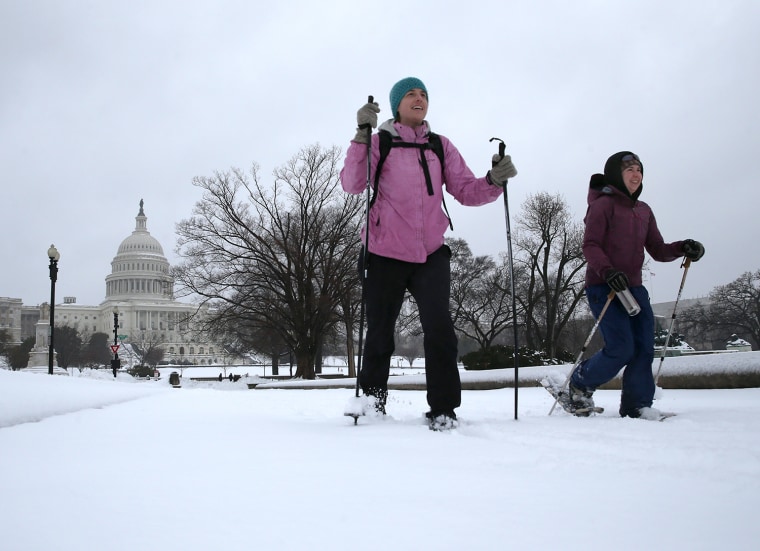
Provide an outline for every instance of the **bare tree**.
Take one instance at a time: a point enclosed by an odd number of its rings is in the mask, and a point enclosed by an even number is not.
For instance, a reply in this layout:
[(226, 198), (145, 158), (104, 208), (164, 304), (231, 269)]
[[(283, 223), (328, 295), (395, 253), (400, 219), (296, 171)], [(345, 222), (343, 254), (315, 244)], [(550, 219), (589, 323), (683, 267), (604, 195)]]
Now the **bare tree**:
[(140, 357), (140, 363), (154, 367), (164, 358), (165, 352), (163, 345), (166, 345), (165, 337), (160, 331), (154, 330), (141, 330), (131, 341), (131, 345), (138, 353)]
[(275, 331), (297, 359), (296, 377), (314, 378), (315, 358), (324, 335), (330, 327), (343, 319), (350, 325), (350, 309), (340, 308), (346, 292), (359, 285), (356, 263), (362, 197), (343, 193), (338, 184), (340, 148), (322, 149), (318, 144), (303, 149), (284, 165), (274, 171), (274, 182), (271, 188), (260, 183), (257, 165), (253, 166), (250, 175), (236, 169), (209, 177), (196, 177), (193, 183), (204, 190), (203, 200), (196, 204), (191, 218), (180, 222), (176, 229), (180, 237), (177, 252), (184, 261), (174, 269), (174, 275), (182, 291), (199, 296), (202, 302), (213, 302), (217, 318), (228, 310), (237, 316), (245, 312), (247, 322), (254, 328), (267, 327)]
[(253, 352), (269, 356), (272, 366), (272, 375), (279, 375), (279, 363), (281, 358), (290, 352), (287, 345), (269, 320), (259, 317), (256, 311), (252, 311), (246, 307), (247, 301), (242, 300), (238, 297), (220, 308), (214, 308), (214, 313), (207, 324), (209, 333), (215, 342), (224, 342), (225, 350), (232, 356), (244, 356), (249, 353)]
[(567, 203), (560, 194), (537, 193), (528, 196), (523, 206), (518, 225), (520, 232), (517, 244), (521, 258), (527, 269), (528, 276), (518, 297), (523, 306), (528, 348), (544, 351), (550, 357), (556, 357), (556, 346), (562, 331), (572, 316), (574, 309), (584, 296), (584, 268), (586, 263), (582, 253), (583, 226), (572, 220)]
[(159, 346), (151, 348), (148, 352), (143, 355), (142, 360), (143, 364), (148, 365), (154, 368), (164, 359), (165, 353), (165, 349)]
[(395, 355), (399, 356), (405, 359), (411, 368), (416, 359), (424, 356), (424, 345), (421, 333), (417, 334), (408, 333), (402, 334), (397, 333), (395, 337)]
[(512, 319), (511, 298), (508, 265), (505, 258), (498, 264), (489, 256), (474, 257), (466, 241), (459, 239), (451, 239), (447, 241), (452, 250), (452, 271), (451, 298), (453, 310), (452, 316), (457, 330), (466, 337), (477, 342), (481, 349), (489, 348), (497, 337), (507, 328)]
[(714, 346), (718, 343), (724, 344), (733, 332), (750, 341), (756, 350), (760, 345), (760, 270), (753, 272), (746, 272), (731, 283), (714, 288), (709, 296), (709, 304), (699, 303), (683, 311), (678, 317), (684, 332), (693, 331), (699, 335), (710, 340)]

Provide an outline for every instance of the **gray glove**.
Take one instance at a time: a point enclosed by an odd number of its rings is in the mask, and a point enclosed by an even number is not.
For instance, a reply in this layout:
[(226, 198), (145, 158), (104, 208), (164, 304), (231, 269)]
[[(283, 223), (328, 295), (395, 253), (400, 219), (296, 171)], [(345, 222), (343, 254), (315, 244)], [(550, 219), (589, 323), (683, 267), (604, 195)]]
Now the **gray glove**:
[(357, 119), (358, 129), (353, 141), (360, 143), (367, 144), (370, 136), (371, 136), (371, 128), (377, 128), (377, 115), (380, 111), (378, 103), (368, 102), (357, 111)]
[(492, 185), (503, 186), (507, 183), (507, 180), (512, 178), (517, 175), (517, 171), (514, 166), (509, 155), (502, 157), (495, 153), (492, 158), (493, 165), (492, 169), (488, 172), (487, 177), (489, 181)]

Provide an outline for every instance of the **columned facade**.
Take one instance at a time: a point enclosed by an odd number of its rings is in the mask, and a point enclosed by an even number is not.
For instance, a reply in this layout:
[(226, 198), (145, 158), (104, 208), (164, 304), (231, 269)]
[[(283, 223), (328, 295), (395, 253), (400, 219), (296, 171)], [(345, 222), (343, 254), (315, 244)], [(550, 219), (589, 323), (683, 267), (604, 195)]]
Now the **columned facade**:
[(173, 280), (169, 273), (170, 267), (159, 242), (151, 236), (147, 229), (147, 218), (144, 213), (142, 199), (139, 212), (136, 218), (136, 226), (131, 235), (122, 241), (111, 264), (111, 273), (106, 278), (106, 301), (121, 300), (147, 300), (170, 301), (173, 297)]
[[(118, 317), (117, 338), (123, 343), (144, 351), (154, 348), (162, 348), (164, 352), (164, 361), (174, 364), (207, 365), (225, 363), (222, 347), (208, 342), (196, 329), (199, 318), (206, 314), (195, 305), (174, 301), (174, 282), (162, 246), (148, 231), (143, 201), (141, 199), (134, 231), (121, 242), (111, 263), (111, 273), (105, 277), (106, 290), (105, 299), (99, 306), (79, 306), (73, 297), (67, 297), (62, 304), (55, 304), (55, 327), (66, 325), (77, 327), (84, 337), (96, 332), (108, 333), (111, 343), (114, 335), (114, 312)], [(120, 353), (123, 362), (129, 359)]]

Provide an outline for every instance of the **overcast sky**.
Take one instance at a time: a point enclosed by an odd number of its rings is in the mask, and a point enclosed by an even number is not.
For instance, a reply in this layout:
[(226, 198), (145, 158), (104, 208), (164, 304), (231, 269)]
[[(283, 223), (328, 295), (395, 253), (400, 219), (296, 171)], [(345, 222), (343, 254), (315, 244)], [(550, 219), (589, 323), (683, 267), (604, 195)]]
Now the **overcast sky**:
[[(189, 215), (201, 195), (191, 178), (258, 163), (265, 178), (307, 144), (347, 146), (355, 131), (355, 112), (372, 93), (381, 104), (381, 119), (389, 117), (388, 92), (397, 79), (417, 75), (429, 90), (431, 128), (453, 140), (477, 175), (485, 174), (496, 147), (490, 137), (504, 138), (519, 172), (507, 189), (513, 232), (528, 193), (562, 193), (578, 221), (584, 216), (589, 178), (613, 152), (628, 149), (641, 155), (645, 173), (642, 198), (652, 206), (666, 241), (693, 238), (703, 242), (708, 253), (690, 269), (682, 298), (696, 298), (760, 265), (756, 241), (760, 228), (758, 176), (749, 166), (759, 150), (760, 3), (753, 0), (629, 1), (388, 1), (130, 1), (0, 0), (0, 174), (2, 190), (0, 295), (36, 304), (49, 300), (47, 247), (53, 242), (62, 254), (55, 297), (75, 296), (80, 304), (98, 304), (105, 299), (105, 281), (120, 242), (133, 232), (140, 199), (144, 199), (149, 232), (160, 241), (170, 262), (175, 262), (175, 224)], [(503, 200), (480, 208), (462, 208), (453, 199), (448, 202), (455, 230), (447, 235), (467, 239), (474, 253), (495, 255), (507, 250)], [(654, 302), (675, 300), (682, 273), (679, 262), (652, 265), (648, 285)]]

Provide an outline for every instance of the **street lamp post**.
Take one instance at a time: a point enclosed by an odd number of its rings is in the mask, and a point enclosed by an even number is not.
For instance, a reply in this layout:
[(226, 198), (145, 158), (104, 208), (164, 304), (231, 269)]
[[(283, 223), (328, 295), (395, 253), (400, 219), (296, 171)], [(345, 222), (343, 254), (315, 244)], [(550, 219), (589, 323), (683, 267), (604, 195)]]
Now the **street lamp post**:
[(49, 335), (49, 351), (48, 374), (53, 375), (54, 359), (54, 319), (55, 297), (55, 284), (57, 280), (58, 266), (58, 262), (60, 258), (60, 254), (52, 243), (48, 251), (48, 256), (50, 261), (49, 266), (49, 272), (51, 283), (50, 316)]
[(120, 368), (120, 360), (118, 354), (119, 343), (118, 342), (118, 333), (119, 321), (118, 317), (119, 315), (118, 308), (114, 307), (113, 311), (114, 325), (114, 343), (111, 348), (115, 357), (111, 361), (111, 365), (113, 374), (116, 379), (117, 373)]

